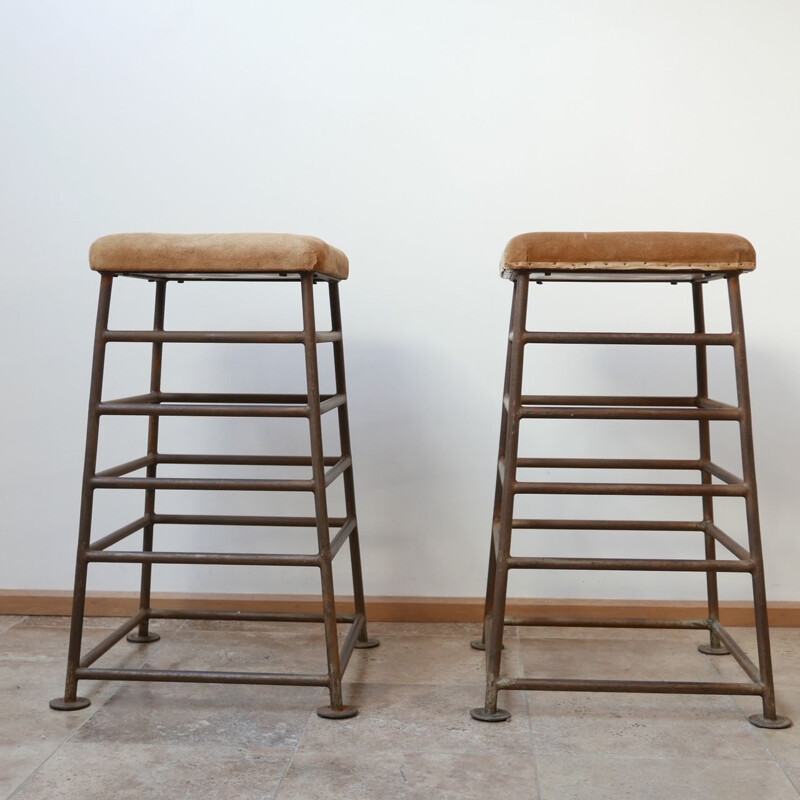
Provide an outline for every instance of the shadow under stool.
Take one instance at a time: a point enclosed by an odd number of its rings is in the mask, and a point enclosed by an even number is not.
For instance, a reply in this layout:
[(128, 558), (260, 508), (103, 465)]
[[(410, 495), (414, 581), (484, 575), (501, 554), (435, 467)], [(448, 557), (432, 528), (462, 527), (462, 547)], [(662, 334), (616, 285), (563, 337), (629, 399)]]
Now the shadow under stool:
[[(354, 649), (377, 646), (367, 635), (350, 442), (338, 282), (348, 277), (348, 261), (344, 253), (314, 237), (284, 234), (122, 234), (103, 237), (90, 247), (90, 265), (101, 277), (90, 393), (72, 616), (64, 697), (50, 701), (54, 710), (76, 710), (91, 704), (76, 693), (80, 679), (311, 686), (327, 687), (331, 703), (316, 710), (320, 716), (331, 718), (353, 717), (358, 711), (342, 702), (342, 677)], [(325, 631), (327, 674), (311, 674), (96, 667), (95, 662), (125, 637), (132, 643), (151, 643), (160, 637), (149, 629), (153, 619), (322, 623)], [(150, 607), (151, 570), (154, 564), (275, 566), (317, 568), (321, 579), (321, 613), (162, 609)], [(306, 393), (296, 394), (214, 393), (163, 392), (162, 387), (163, 346), (205, 344), (294, 344), (304, 351)], [(230, 282), (289, 282), (299, 286), (298, 306), (302, 311), (302, 330), (165, 330), (165, 301), (167, 285), (196, 281)], [(182, 417), (306, 419), (309, 433), (309, 455), (259, 455), (163, 453), (159, 450), (159, 427), (162, 417)], [(316, 553), (177, 552), (154, 549), (155, 530), (161, 526), (239, 526), (316, 530)], [(81, 654), (88, 567), (94, 563), (141, 564), (140, 610), (92, 649)], [(236, 514), (164, 514), (156, 510), (157, 495), (176, 491), (204, 492), (309, 493), (313, 498), (315, 516), (259, 516)], [(151, 343), (149, 392), (110, 401), (102, 399), (107, 344), (128, 342)], [(97, 469), (100, 420), (107, 415), (148, 417), (147, 455), (101, 471)], [(109, 330), (112, 285), (121, 277), (149, 280), (154, 286), (154, 322), (151, 330)], [(138, 490), (144, 493), (143, 514), (128, 524), (96, 539), (91, 532), (95, 492), (111, 490)], [(162, 465), (229, 467), (305, 468), (307, 478), (171, 477), (163, 474)], [(355, 613), (337, 614), (333, 578), (333, 559), (347, 541), (350, 547)], [(321, 395), (317, 346), (332, 345), (335, 392)], [(339, 454), (323, 453), (322, 417), (334, 410), (338, 417)], [(317, 330), (314, 285), (327, 284), (332, 329)], [(329, 515), (327, 489), (340, 477), (343, 482), (345, 516)], [(114, 547), (142, 531), (142, 549)], [(340, 651), (336, 623), (350, 623)]]
[[(495, 722), (510, 719), (509, 712), (497, 706), (500, 690), (639, 692), (761, 696), (764, 712), (748, 717), (753, 725), (769, 728), (789, 727), (790, 719), (776, 715), (753, 449), (752, 427), (739, 276), (755, 268), (755, 252), (750, 242), (736, 235), (697, 233), (528, 233), (513, 238), (506, 247), (501, 264), (502, 276), (514, 282), (484, 620), (484, 636), (472, 646), (486, 651), (485, 705), (471, 710), (473, 719)], [(500, 672), (504, 629), (508, 625), (686, 629), (706, 629), (710, 640), (698, 650), (709, 655), (731, 654), (750, 680), (743, 682), (656, 681), (505, 677)], [(536, 570), (619, 570), (706, 573), (708, 618), (699, 620), (514, 617), (505, 615), (509, 570)], [(525, 395), (522, 388), (525, 346), (541, 344), (600, 345), (681, 345), (693, 348), (696, 362), (696, 396)], [(690, 284), (695, 331), (686, 333), (542, 332), (527, 329), (529, 290), (544, 282), (661, 282)], [(554, 458), (523, 457), (519, 453), (520, 425), (523, 420), (636, 420), (697, 421), (700, 457), (688, 459)], [(510, 553), (514, 531), (691, 531), (703, 536), (705, 551), (703, 559), (604, 558), (517, 556)], [(515, 515), (515, 498), (521, 495), (700, 497), (702, 519), (685, 521), (521, 518)], [(755, 665), (719, 620), (717, 573), (747, 573), (751, 575), (759, 665)], [(699, 480), (689, 483), (521, 481), (517, 470), (664, 470), (695, 471)], [(708, 349), (712, 347), (732, 348), (737, 399), (735, 406), (709, 398)], [(711, 421), (727, 421), (738, 425), (742, 477), (711, 460)], [(705, 330), (704, 286), (714, 280), (726, 280), (731, 323), (731, 332), (710, 333)], [(718, 526), (714, 516), (714, 501), (718, 496), (743, 498), (748, 538), (746, 548)], [(717, 544), (729, 551), (728, 558), (717, 558)]]

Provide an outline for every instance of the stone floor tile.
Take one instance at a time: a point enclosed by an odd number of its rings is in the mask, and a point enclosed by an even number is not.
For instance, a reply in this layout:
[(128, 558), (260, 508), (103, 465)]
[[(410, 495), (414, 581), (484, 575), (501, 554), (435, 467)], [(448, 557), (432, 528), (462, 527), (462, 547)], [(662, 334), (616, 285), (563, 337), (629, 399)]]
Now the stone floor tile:
[(20, 616), (12, 615), (0, 615), (0, 633), (18, 624), (23, 621), (24, 617)]
[(221, 746), (188, 748), (184, 747), (107, 742), (102, 746), (71, 742), (66, 744), (31, 776), (13, 795), (14, 800), (106, 800), (111, 797), (117, 800), (176, 800), (180, 798), (202, 798), (206, 800), (262, 800), (272, 798), (289, 763), (290, 754), (248, 746), (225, 747)]
[(72, 737), (72, 741), (103, 747), (110, 743), (146, 744), (153, 743), (187, 746), (239, 746), (292, 749), (297, 745), (310, 715), (321, 702), (321, 690), (315, 687), (145, 683), (134, 682), (126, 684)]
[(705, 642), (709, 635), (701, 630), (638, 628), (567, 627), (563, 626), (516, 626), (519, 639), (572, 639), (589, 640), (593, 639), (620, 640), (634, 639), (639, 641), (652, 639), (670, 641), (677, 647), (691, 646)]
[(689, 642), (682, 643), (661, 639), (617, 640), (595, 639), (584, 640), (562, 639), (534, 639), (524, 638), (519, 641), (522, 663), (527, 677), (546, 677), (604, 679), (707, 681), (717, 680), (717, 675), (705, 656)]
[(483, 704), (483, 686), (475, 684), (422, 684), (404, 685), (371, 683), (348, 685), (346, 701), (359, 709), (359, 717), (334, 723), (314, 716), (309, 721), (298, 752), (307, 753), (389, 753), (399, 751), (406, 753), (428, 752), (439, 753), (530, 753), (531, 743), (524, 698), (518, 697), (503, 705), (512, 712), (512, 721), (499, 724), (477, 722), (468, 715), (470, 707)]
[(379, 757), (370, 754), (298, 753), (279, 789), (275, 800), (385, 800), (446, 800), (450, 798), (461, 800), (485, 800), (490, 797), (506, 800), (533, 800), (537, 797), (535, 769), (532, 758), (525, 754), (487, 754), (480, 758), (470, 755), (406, 753), (399, 748), (393, 753), (381, 753)]
[(369, 622), (368, 626), (370, 637), (390, 636), (395, 638), (405, 636), (430, 636), (460, 638), (467, 642), (480, 637), (482, 628), (480, 623), (434, 623), (394, 622)]
[(662, 757), (764, 760), (773, 760), (762, 738), (730, 698), (698, 695), (661, 695), (598, 693), (530, 693), (528, 699), (535, 752), (542, 756), (617, 756), (647, 758), (657, 754)]
[[(770, 630), (771, 638), (771, 649), (773, 672), (776, 687), (783, 689), (800, 690), (800, 638), (800, 629), (790, 628), (774, 628)], [(755, 631), (753, 628), (734, 628), (730, 630), (734, 638), (754, 663), (758, 664), (758, 655)], [(713, 663), (725, 680), (747, 680), (746, 675), (731, 656), (713, 658)]]
[[(424, 683), (483, 683), (485, 676), (485, 655), (469, 647), (469, 638), (403, 635), (399, 637), (387, 635), (381, 638), (381, 646), (356, 653), (363, 657), (358, 661), (355, 655), (345, 675), (345, 681), (353, 683), (390, 683), (401, 684)], [(509, 640), (503, 653), (502, 672), (508, 675), (520, 675), (518, 642)]]
[(734, 760), (710, 760), (702, 758), (626, 758), (556, 757), (550, 756), (539, 761), (539, 776), (542, 800), (669, 800), (711, 800), (718, 797), (727, 800), (797, 800), (798, 794), (778, 765), (773, 762), (761, 762)]

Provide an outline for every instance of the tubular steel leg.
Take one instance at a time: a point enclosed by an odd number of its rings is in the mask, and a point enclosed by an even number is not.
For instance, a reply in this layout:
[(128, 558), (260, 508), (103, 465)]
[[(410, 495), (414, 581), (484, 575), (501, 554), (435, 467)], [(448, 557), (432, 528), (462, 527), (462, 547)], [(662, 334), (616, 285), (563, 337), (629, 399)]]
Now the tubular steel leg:
[[(153, 547), (153, 527), (152, 520), (155, 513), (155, 489), (146, 489), (144, 515), (147, 522), (143, 529), (143, 552), (151, 552)], [(160, 341), (152, 344), (150, 393), (157, 394), (161, 391), (161, 376), (163, 345)], [(153, 330), (164, 331), (166, 281), (156, 281), (154, 319)], [(150, 611), (150, 596), (152, 563), (142, 563), (140, 598), (140, 611)], [(145, 616), (135, 633), (130, 633), (126, 638), (130, 643), (150, 643), (160, 639), (160, 634), (149, 631), (149, 617)], [(155, 457), (158, 452), (159, 417), (152, 414), (149, 418), (147, 456)], [(151, 478), (157, 477), (157, 464), (153, 463), (146, 467), (146, 477)]]
[(743, 318), (738, 273), (727, 278), (734, 343), (734, 354), (738, 405), (741, 409), (740, 427), (743, 470), (743, 478), (747, 487), (745, 498), (750, 554), (755, 566), (752, 576), (759, 665), (762, 688), (763, 713), (750, 716), (749, 721), (758, 727), (775, 728), (785, 728), (792, 724), (790, 719), (776, 714), (763, 560), (761, 540), (753, 441), (752, 425)]
[[(363, 621), (355, 647), (359, 649), (373, 648), (380, 644), (379, 640), (369, 638), (368, 634), (356, 510), (354, 480), (348, 409), (346, 402), (338, 408), (338, 419), (341, 456), (351, 458), (350, 465), (343, 474), (346, 512), (347, 518), (356, 521), (349, 540), (354, 597), (355, 613), (363, 616)], [(346, 380), (343, 339), (333, 342), (333, 352), (336, 387), (336, 393), (346, 396)], [(338, 281), (329, 281), (329, 295), (332, 330), (342, 333), (342, 324)]]
[(514, 503), (520, 416), (524, 346), (523, 335), (525, 331), (529, 281), (529, 274), (522, 272), (515, 277), (508, 375), (508, 409), (505, 440), (498, 472), (502, 469), (504, 473), (503, 477), (496, 545), (496, 566), (486, 654), (486, 687), (485, 706), (471, 709), (470, 713), (473, 718), (480, 721), (497, 722), (510, 719), (510, 712), (497, 707), (498, 688), (503, 640), (504, 624)]
[[(710, 639), (710, 643), (698, 646), (699, 651), (708, 655), (725, 655), (730, 653), (729, 649), (722, 643), (712, 624), (719, 621), (719, 611), (717, 573), (709, 570), (706, 574)], [(707, 349), (705, 345), (696, 345), (696, 360), (697, 394), (698, 400), (705, 400), (709, 399), (707, 356)], [(703, 283), (693, 281), (692, 287), (695, 333), (706, 333), (703, 296)], [(704, 464), (711, 463), (710, 423), (706, 418), (698, 421), (700, 461)], [(702, 501), (703, 521), (706, 525), (714, 522), (713, 496), (703, 496)], [(705, 539), (705, 559), (716, 560), (716, 542), (713, 536), (707, 532), (703, 535)], [(712, 484), (712, 478), (710, 473), (703, 471), (701, 476), (702, 484)]]
[[(499, 524), (502, 492), (502, 484), (498, 470), (496, 482), (492, 521), (492, 530), (490, 537), (487, 583), (481, 639), (472, 641), (470, 644), (473, 649), (484, 651), (486, 646), (494, 589), (496, 567), (494, 531)], [(498, 450), (498, 462), (505, 459), (505, 442), (507, 430), (508, 416), (505, 399), (509, 392), (511, 364), (511, 340), (515, 319), (514, 314), (515, 308), (513, 302), (509, 326), (506, 364), (504, 382), (500, 432)]]
[(96, 470), (100, 416), (99, 405), (101, 400), (105, 359), (105, 346), (104, 335), (108, 325), (113, 275), (102, 274), (97, 313), (89, 403), (81, 502), (70, 636), (64, 697), (50, 700), (50, 708), (65, 711), (82, 709), (90, 705), (90, 699), (77, 696), (77, 680), (76, 672), (79, 666), (86, 595), (88, 563), (85, 554), (90, 542), (93, 504), (93, 491), (90, 482)]
[(322, 597), (327, 652), (330, 704), (317, 709), (318, 716), (328, 718), (345, 718), (357, 715), (357, 709), (345, 706), (342, 697), (342, 675), (338, 643), (330, 537), (328, 518), (322, 433), (314, 303), (314, 283), (312, 274), (306, 273), (301, 276), (301, 284), (304, 330), (304, 342), (308, 398), (312, 469), (320, 565)]

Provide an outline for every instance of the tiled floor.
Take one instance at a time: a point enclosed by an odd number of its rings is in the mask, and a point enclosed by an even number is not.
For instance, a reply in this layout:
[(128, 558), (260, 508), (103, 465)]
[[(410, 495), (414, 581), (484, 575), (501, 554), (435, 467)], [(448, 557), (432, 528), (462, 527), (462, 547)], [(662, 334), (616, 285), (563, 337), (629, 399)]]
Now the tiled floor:
[[(780, 712), (794, 717), (799, 726), (783, 731), (756, 730), (745, 718), (759, 708), (754, 698), (653, 695), (541, 693), (501, 693), (501, 704), (514, 713), (511, 722), (491, 725), (471, 720), (467, 709), (482, 702), (483, 656), (468, 646), (477, 629), (461, 625), (374, 624), (370, 632), (383, 640), (380, 648), (355, 652), (347, 673), (346, 700), (360, 707), (359, 717), (342, 721), (321, 720), (313, 710), (325, 700), (323, 691), (311, 688), (83, 682), (80, 692), (93, 700), (89, 709), (67, 713), (52, 712), (46, 703), (62, 689), (68, 621), (56, 617), (0, 617), (0, 798), (47, 800), (58, 798), (287, 800), (412, 798), (532, 800), (671, 799), (781, 800), (800, 796), (800, 629), (773, 629), (773, 648)], [(511, 629), (508, 634), (503, 665), (508, 674), (700, 680), (743, 678), (730, 657), (706, 657), (695, 650), (703, 635), (695, 632)], [(167, 622), (161, 623), (162, 641), (149, 645), (120, 644), (102, 659), (105, 664), (175, 668), (325, 671), (321, 631), (297, 632), (297, 626)], [(86, 644), (99, 640), (115, 620), (90, 619)], [(751, 629), (735, 631), (751, 654), (755, 643)]]

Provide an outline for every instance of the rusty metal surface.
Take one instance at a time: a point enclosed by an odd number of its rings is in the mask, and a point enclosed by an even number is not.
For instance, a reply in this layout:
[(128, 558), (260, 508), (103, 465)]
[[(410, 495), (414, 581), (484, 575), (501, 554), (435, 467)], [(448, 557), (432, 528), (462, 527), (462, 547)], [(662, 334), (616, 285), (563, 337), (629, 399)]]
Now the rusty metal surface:
[[(154, 276), (155, 294), (153, 329), (142, 331), (110, 331), (108, 325), (112, 289), (116, 276), (106, 273), (101, 276), (90, 392), (73, 605), (64, 696), (51, 701), (52, 709), (73, 710), (90, 704), (76, 694), (79, 680), (113, 680), (325, 686), (329, 690), (330, 704), (317, 710), (320, 716), (342, 719), (358, 713), (342, 701), (342, 677), (355, 647), (375, 647), (379, 642), (368, 637), (361, 568), (346, 393), (344, 355), (338, 282), (326, 280), (332, 322), (331, 331), (316, 330), (313, 287), (321, 278), (312, 274), (275, 276), (299, 284), (303, 317), (303, 331), (164, 331), (166, 284), (188, 280), (229, 280), (226, 276), (188, 276), (180, 273)], [(325, 675), (176, 670), (96, 668), (91, 665), (125, 638), (142, 644), (160, 638), (148, 628), (151, 619), (283, 621), (324, 625), (327, 671)], [(322, 613), (201, 611), (153, 609), (149, 601), (153, 564), (259, 565), (310, 567), (320, 570)], [(303, 344), (306, 372), (306, 394), (165, 393), (161, 389), (163, 343), (208, 343)], [(297, 417), (309, 420), (309, 456), (158, 453), (159, 425), (162, 416), (249, 417)], [(317, 533), (317, 552), (312, 554), (173, 552), (154, 550), (155, 528), (166, 525), (251, 526), (314, 528)], [(81, 656), (88, 565), (98, 563), (141, 563), (140, 610), (90, 650)], [(314, 495), (315, 516), (272, 516), (188, 514), (158, 514), (155, 509), (157, 491), (189, 489), (212, 491), (297, 491)], [(112, 342), (152, 343), (149, 392), (111, 401), (101, 401), (107, 343)], [(145, 455), (98, 472), (97, 459), (100, 418), (105, 415), (139, 415), (148, 417), (147, 451)], [(144, 490), (143, 516), (90, 542), (94, 492), (108, 488)], [(158, 476), (162, 464), (311, 467), (311, 479), (277, 479), (170, 478)], [(336, 613), (332, 561), (345, 542), (349, 542), (355, 599), (355, 614)], [(317, 344), (332, 343), (336, 386), (335, 394), (320, 394)], [(339, 456), (324, 455), (321, 416), (335, 410), (339, 424)], [(326, 489), (339, 478), (344, 481), (345, 517), (328, 515)], [(142, 550), (109, 549), (138, 531), (143, 531)], [(336, 625), (342, 623), (350, 626), (340, 650)], [(144, 468), (144, 478), (130, 475)], [(234, 280), (262, 277), (235, 275)]]

